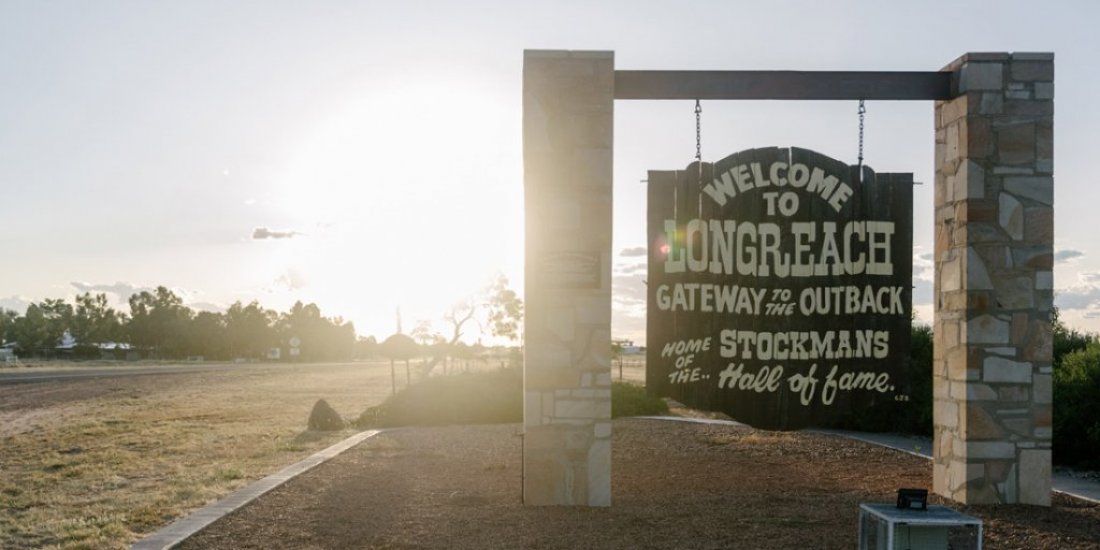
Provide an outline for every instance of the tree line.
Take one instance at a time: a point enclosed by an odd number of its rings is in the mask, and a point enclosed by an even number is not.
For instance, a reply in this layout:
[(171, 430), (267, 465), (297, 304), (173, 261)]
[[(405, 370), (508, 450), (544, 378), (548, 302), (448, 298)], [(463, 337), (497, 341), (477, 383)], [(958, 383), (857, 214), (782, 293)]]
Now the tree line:
[(175, 359), (197, 356), (215, 360), (265, 358), (270, 348), (282, 347), (285, 354), (292, 337), (300, 341), (298, 358), (304, 361), (348, 360), (353, 357), (357, 345), (354, 324), (339, 317), (324, 317), (316, 304), (297, 302), (289, 311), (280, 313), (263, 307), (256, 301), (247, 304), (237, 301), (223, 313), (194, 310), (185, 305), (180, 297), (162, 285), (152, 291), (143, 291), (129, 297), (129, 313), (116, 310), (110, 306), (106, 295), (86, 293), (76, 296), (74, 304), (61, 299), (49, 299), (30, 304), (22, 317), (13, 311), (0, 309), (0, 343), (14, 343), (15, 352), (21, 356), (53, 357), (67, 333), (76, 344), (71, 351), (74, 357), (100, 357), (109, 343), (122, 343), (150, 358)]

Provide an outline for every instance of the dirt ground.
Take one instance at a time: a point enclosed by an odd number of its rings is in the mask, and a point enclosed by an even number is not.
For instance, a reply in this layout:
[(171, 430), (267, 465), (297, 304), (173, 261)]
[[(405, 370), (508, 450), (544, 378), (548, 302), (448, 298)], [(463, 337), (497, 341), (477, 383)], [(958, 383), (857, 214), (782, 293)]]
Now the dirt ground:
[[(861, 502), (893, 502), (898, 487), (931, 487), (931, 462), (903, 453), (834, 436), (760, 431), (749, 428), (635, 419), (615, 420), (613, 440), (613, 503), (610, 508), (526, 507), (521, 504), (521, 442), (516, 425), (410, 428), (383, 433), (291, 482), (204, 530), (181, 545), (187, 549), (232, 548), (741, 548), (852, 548), (856, 547), (858, 507)], [(1027, 506), (952, 506), (985, 522), (985, 548), (1051, 548), (1100, 549), (1100, 506), (1057, 495), (1051, 508)], [(948, 504), (932, 496), (933, 503)]]

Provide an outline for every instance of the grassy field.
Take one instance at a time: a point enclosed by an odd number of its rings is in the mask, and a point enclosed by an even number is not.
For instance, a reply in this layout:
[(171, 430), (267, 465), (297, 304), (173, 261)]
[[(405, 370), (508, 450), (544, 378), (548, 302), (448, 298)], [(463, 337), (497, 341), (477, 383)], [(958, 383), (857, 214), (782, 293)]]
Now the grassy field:
[[(307, 365), (232, 365), (221, 371), (167, 375), (102, 378), (0, 386), (0, 548), (125, 548), (136, 539), (238, 488), (350, 435), (351, 431), (325, 434), (305, 431), (308, 415), (316, 399), (326, 399), (343, 417), (354, 418), (368, 406), (380, 403), (390, 392), (389, 362), (371, 363)], [(405, 379), (399, 368), (399, 387)]]

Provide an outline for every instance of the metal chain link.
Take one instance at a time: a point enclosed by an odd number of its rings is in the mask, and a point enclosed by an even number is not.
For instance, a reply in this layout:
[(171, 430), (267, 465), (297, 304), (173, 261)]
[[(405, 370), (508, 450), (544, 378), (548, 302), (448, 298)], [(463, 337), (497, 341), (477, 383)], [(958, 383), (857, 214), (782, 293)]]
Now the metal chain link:
[(864, 123), (866, 110), (864, 100), (860, 98), (858, 109), (859, 125), (858, 148), (858, 165), (862, 168), (864, 156)]
[(696, 99), (694, 113), (695, 113), (696, 131), (696, 151), (695, 160), (701, 162), (701, 116), (702, 110), (700, 100)]

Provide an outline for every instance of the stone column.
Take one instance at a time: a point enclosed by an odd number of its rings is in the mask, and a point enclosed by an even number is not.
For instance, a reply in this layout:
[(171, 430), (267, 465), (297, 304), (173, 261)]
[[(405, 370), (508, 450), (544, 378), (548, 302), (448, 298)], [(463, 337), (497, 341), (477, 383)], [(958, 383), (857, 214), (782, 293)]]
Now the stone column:
[(534, 505), (610, 506), (610, 383), (611, 256), (612, 248), (612, 150), (614, 67), (613, 52), (551, 51), (526, 51), (524, 59), (523, 122), (526, 232), (524, 354), (524, 503)]
[(956, 99), (936, 103), (934, 393), (934, 492), (965, 504), (1002, 503), (1050, 504), (1052, 421), (1053, 182), (1053, 53), (969, 53), (947, 66), (958, 86)]

